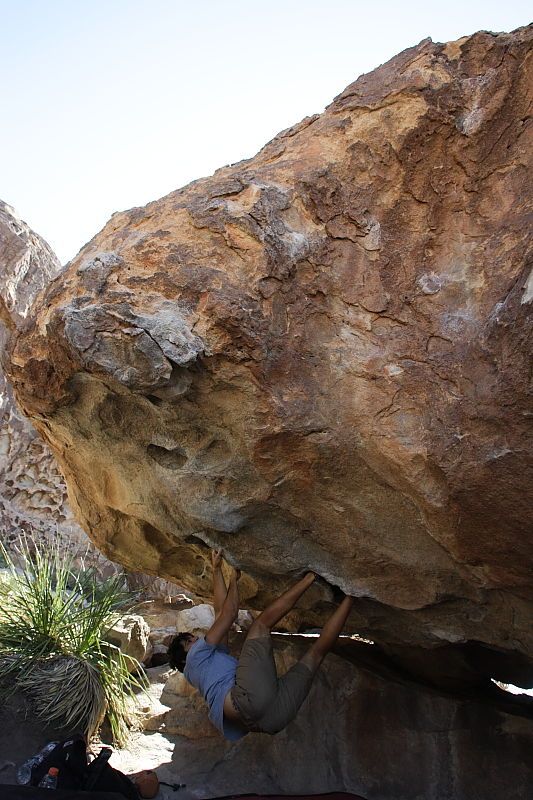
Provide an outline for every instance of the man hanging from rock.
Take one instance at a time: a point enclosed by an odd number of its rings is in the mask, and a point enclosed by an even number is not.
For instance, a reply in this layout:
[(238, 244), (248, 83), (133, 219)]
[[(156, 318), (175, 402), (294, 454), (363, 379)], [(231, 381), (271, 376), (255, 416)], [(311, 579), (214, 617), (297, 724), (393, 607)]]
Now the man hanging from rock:
[(310, 689), (315, 673), (341, 633), (353, 603), (353, 598), (346, 596), (326, 623), (320, 635), (301, 659), (282, 676), (278, 677), (273, 655), (272, 628), (290, 611), (301, 596), (312, 584), (316, 576), (310, 572), (268, 606), (251, 625), (238, 660), (230, 655), (228, 649), (228, 632), (237, 617), (239, 606), (237, 582), (241, 571), (235, 570), (227, 588), (222, 572), (222, 552), (218, 550), (212, 552), (215, 621), (204, 637), (197, 637), (189, 633), (179, 633), (173, 640), (169, 648), (170, 665), (184, 672), (185, 677), (203, 696), (209, 707), (209, 718), (228, 740), (237, 740), (252, 731), (274, 734), (283, 729), (296, 715)]

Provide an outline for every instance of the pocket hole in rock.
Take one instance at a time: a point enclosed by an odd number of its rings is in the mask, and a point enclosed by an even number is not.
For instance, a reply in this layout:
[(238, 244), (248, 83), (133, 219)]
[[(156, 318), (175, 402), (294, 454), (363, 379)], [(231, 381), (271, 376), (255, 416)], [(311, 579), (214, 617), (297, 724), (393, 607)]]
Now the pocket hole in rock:
[(172, 448), (173, 449), (167, 448), (153, 444), (148, 445), (148, 453), (150, 457), (166, 469), (176, 470), (181, 468), (187, 460), (186, 452), (180, 447)]

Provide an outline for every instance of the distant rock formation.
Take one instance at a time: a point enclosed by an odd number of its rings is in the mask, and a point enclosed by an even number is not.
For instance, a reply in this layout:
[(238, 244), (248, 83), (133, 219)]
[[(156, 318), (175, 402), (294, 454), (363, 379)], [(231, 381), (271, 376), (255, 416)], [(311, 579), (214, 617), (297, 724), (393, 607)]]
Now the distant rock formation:
[[(26, 533), (41, 541), (58, 538), (71, 550), (81, 554), (90, 549), (93, 561), (97, 558), (97, 553), (69, 509), (65, 484), (49, 448), (43, 441), (27, 418), (19, 412), (13, 400), (11, 388), (0, 369), (0, 419), (2, 423), (0, 437), (0, 535), (3, 543), (9, 547), (17, 541), (20, 534)], [(48, 244), (28, 227), (6, 203), (0, 201), (0, 349), (11, 331), (22, 328), (26, 321), (30, 307), (38, 295), (61, 272), (61, 265)]]
[(481, 33), (444, 45), (425, 40), (352, 84), (323, 112), (281, 133), (254, 158), (223, 169), (142, 208), (115, 214), (32, 307), (31, 319), (11, 340), (7, 366), (18, 400), (58, 459), (77, 517), (102, 551), (128, 568), (173, 578), (204, 598), (209, 592), (208, 547), (218, 545), (245, 571), (241, 587), (249, 606), (259, 607), (303, 570), (313, 569), (324, 579), (305, 600), (300, 617), (312, 624), (322, 618), (338, 587), (357, 597), (351, 627), (391, 648), (432, 647), (470, 642), (494, 648), (531, 680), (533, 659), (533, 552), (531, 532), (531, 408), (526, 394), (533, 291), (528, 255), (532, 149), (527, 123), (531, 27), (508, 34)]
[[(78, 565), (82, 562), (95, 568), (102, 577), (122, 570), (116, 563), (111, 563), (92, 543), (76, 520), (69, 506), (65, 482), (58, 468), (51, 450), (39, 435), (27, 417), (20, 412), (15, 404), (11, 387), (0, 368), (0, 540), (11, 551), (18, 543), (21, 535), (29, 535), (37, 542), (48, 544), (59, 542), (61, 549), (70, 553)], [(12, 333), (24, 327), (32, 304), (60, 273), (61, 265), (49, 245), (22, 220), (10, 206), (0, 200), (0, 352)], [(129, 572), (126, 577), (130, 588), (145, 595), (162, 597), (180, 593), (181, 589), (164, 580), (147, 576), (139, 572)]]

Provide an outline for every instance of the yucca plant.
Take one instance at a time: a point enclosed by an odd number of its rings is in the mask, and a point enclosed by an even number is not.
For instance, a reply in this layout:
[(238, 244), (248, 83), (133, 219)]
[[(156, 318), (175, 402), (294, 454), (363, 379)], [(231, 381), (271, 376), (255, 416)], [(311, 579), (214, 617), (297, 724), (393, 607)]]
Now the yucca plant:
[(123, 589), (123, 579), (118, 575), (99, 582), (94, 570), (75, 570), (72, 558), (55, 545), (48, 551), (30, 539), (23, 538), (12, 555), (0, 542), (0, 549), (8, 570), (7, 577), (0, 585), (0, 698), (20, 688), (28, 695), (37, 715), (47, 722), (68, 731), (82, 731), (89, 737), (93, 735), (106, 714), (115, 744), (124, 745), (130, 728), (135, 724), (136, 693), (147, 687), (140, 664), (104, 638), (107, 631), (133, 602), (134, 598)]

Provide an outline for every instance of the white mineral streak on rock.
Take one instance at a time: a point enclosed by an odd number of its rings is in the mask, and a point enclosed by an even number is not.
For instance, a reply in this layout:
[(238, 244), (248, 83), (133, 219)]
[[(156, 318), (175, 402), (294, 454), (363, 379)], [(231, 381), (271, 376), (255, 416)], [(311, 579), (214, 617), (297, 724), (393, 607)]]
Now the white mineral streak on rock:
[(439, 292), (442, 287), (442, 278), (434, 273), (430, 273), (422, 275), (418, 278), (417, 283), (424, 294), (430, 295)]
[(524, 294), (521, 301), (522, 304), (531, 302), (533, 299), (533, 268), (530, 273), (524, 288)]

